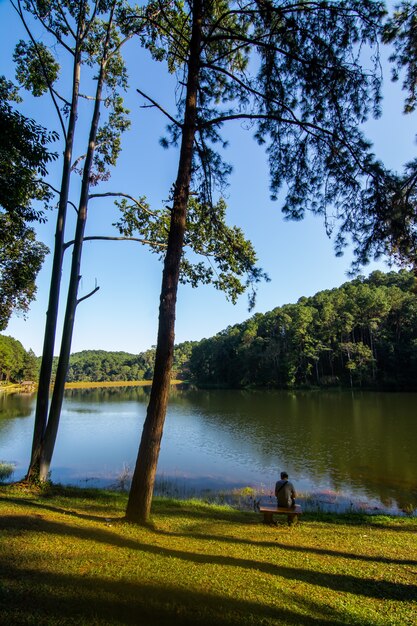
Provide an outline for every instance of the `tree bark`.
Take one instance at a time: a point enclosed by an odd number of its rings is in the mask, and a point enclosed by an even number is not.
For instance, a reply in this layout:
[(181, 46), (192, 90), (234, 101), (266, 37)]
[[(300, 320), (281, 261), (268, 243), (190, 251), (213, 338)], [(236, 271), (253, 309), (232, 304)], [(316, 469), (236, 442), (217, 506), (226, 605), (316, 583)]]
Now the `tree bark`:
[(186, 222), (187, 208), (190, 190), (194, 144), (197, 120), (197, 106), (200, 66), (200, 53), (202, 37), (202, 0), (193, 0), (193, 19), (189, 53), (186, 97), (178, 171), (174, 191), (173, 205), (161, 287), (158, 331), (153, 382), (131, 487), (126, 512), (126, 519), (136, 523), (145, 523), (149, 520), (152, 498), (169, 394), (175, 336), (175, 322), (177, 293)]
[(77, 304), (78, 288), (80, 279), (81, 261), (85, 229), (88, 211), (90, 180), (99, 121), (106, 62), (111, 30), (113, 13), (112, 11), (109, 21), (97, 85), (94, 109), (90, 129), (88, 148), (84, 166), (76, 228), (73, 250), (66, 309), (65, 313), (60, 353), (51, 404), (45, 433), (41, 448), (39, 474), (40, 481), (47, 480), (56, 439), (62, 407), (66, 377), (68, 369)]
[(66, 137), (57, 221), (55, 235), (55, 243), (48, 304), (45, 327), (43, 348), (38, 387), (31, 458), (26, 480), (35, 482), (39, 477), (39, 465), (42, 443), (47, 425), (49, 397), (57, 323), (64, 248), (64, 238), (71, 173), (71, 165), (78, 106), (81, 66), (81, 52), (79, 42), (77, 40), (74, 64), (71, 106)]

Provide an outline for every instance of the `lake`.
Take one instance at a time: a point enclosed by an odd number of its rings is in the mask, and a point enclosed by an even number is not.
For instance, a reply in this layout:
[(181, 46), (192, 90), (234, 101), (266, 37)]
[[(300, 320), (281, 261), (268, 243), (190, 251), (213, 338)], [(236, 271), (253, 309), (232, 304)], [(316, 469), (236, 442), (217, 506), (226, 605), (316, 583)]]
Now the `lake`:
[[(305, 392), (212, 390), (208, 391), (173, 389), (162, 442), (158, 473), (160, 480), (174, 483), (179, 491), (200, 493), (205, 489), (226, 489), (251, 486), (269, 495), (281, 469), (287, 470), (298, 491), (315, 496), (323, 503), (353, 503), (357, 506), (391, 509), (417, 508), (417, 394), (334, 391)], [(129, 468), (133, 470), (148, 399), (148, 389), (132, 387), (66, 391), (51, 477), (56, 482), (93, 486), (116, 484)], [(28, 466), (34, 417), (35, 395), (0, 395), (0, 460), (16, 463), (13, 479), (22, 478)]]

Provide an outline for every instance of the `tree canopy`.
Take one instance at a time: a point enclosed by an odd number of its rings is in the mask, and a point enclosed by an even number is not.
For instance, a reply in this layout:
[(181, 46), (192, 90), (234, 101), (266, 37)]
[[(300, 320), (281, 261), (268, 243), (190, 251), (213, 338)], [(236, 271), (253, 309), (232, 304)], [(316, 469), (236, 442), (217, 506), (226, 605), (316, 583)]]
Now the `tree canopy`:
[[(361, 202), (352, 207), (345, 224), (347, 231), (352, 235), (355, 248), (356, 261), (353, 266), (356, 270), (370, 260), (385, 257), (391, 263), (417, 271), (417, 186), (417, 159), (405, 164), (401, 173), (389, 170), (381, 163), (375, 161), (369, 165), (371, 174), (362, 194)], [(384, 24), (382, 32), (382, 40), (391, 46), (392, 53), (390, 57), (393, 81), (399, 81), (402, 77), (402, 87), (405, 92), (404, 113), (409, 114), (415, 111), (417, 100), (416, 80), (417, 72), (417, 38), (416, 34), (417, 16), (417, 3), (407, 0), (399, 3)]]
[(24, 380), (35, 381), (38, 369), (36, 356), (31, 350), (26, 351), (18, 340), (6, 335), (0, 335), (0, 381), (9, 382), (20, 382)]
[(45, 206), (50, 197), (50, 192), (41, 179), (46, 173), (47, 164), (57, 156), (49, 151), (49, 144), (56, 138), (56, 134), (45, 129), (32, 120), (22, 115), (11, 103), (21, 101), (17, 90), (11, 82), (0, 76), (0, 330), (5, 328), (13, 312), (26, 312), (35, 296), (36, 288), (35, 280), (48, 249), (45, 245), (37, 241), (34, 229), (29, 224), (46, 218), (41, 207)]

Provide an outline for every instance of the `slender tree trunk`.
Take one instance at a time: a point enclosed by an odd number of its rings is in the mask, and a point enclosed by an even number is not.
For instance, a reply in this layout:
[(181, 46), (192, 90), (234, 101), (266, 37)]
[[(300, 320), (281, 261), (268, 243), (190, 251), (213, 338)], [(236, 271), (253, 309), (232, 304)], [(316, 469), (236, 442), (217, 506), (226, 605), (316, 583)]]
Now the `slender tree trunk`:
[(100, 113), (102, 91), (104, 82), (106, 61), (111, 29), (112, 19), (112, 14), (109, 22), (100, 71), (97, 84), (94, 110), (90, 128), (88, 148), (84, 166), (72, 259), (70, 278), (59, 359), (54, 387), (47, 425), (41, 448), (39, 475), (41, 481), (47, 480), (56, 439), (63, 401), (65, 382), (68, 370), (76, 310), (78, 303), (78, 287), (80, 279), (81, 260), (85, 228), (87, 219), (90, 179), (96, 142)]
[(49, 397), (57, 323), (64, 248), (64, 238), (71, 173), (71, 165), (78, 104), (81, 64), (81, 56), (79, 42), (77, 42), (74, 66), (71, 106), (66, 137), (57, 221), (55, 235), (55, 244), (45, 328), (43, 350), (39, 378), (31, 459), (26, 479), (30, 481), (39, 479), (39, 463), (42, 441), (45, 434), (47, 422)]
[(202, 0), (193, 0), (193, 21), (188, 66), (187, 89), (179, 164), (175, 187), (169, 234), (164, 266), (160, 299), (158, 333), (155, 360), (154, 376), (147, 413), (143, 429), (125, 517), (130, 521), (138, 523), (146, 523), (149, 518), (153, 491), (169, 393), (175, 336), (175, 321), (177, 292), (186, 223), (187, 208), (190, 190), (192, 162), (197, 119), (197, 102), (199, 82), (200, 58), (200, 50), (202, 34)]

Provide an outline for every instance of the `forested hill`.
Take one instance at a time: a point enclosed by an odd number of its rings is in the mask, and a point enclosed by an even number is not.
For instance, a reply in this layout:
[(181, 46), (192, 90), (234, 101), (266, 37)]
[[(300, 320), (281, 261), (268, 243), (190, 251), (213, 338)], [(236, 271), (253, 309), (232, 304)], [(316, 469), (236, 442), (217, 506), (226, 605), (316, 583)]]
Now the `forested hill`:
[(404, 271), (385, 274), (379, 271), (371, 274), (368, 279), (358, 278), (335, 289), (320, 292), (312, 297), (303, 297), (295, 304), (288, 304), (265, 314), (257, 314), (245, 322), (228, 328), (210, 339), (203, 340), (193, 348), (189, 366), (192, 380), (199, 385), (219, 385), (231, 387), (240, 387), (249, 385), (288, 388), (300, 386), (329, 386), (334, 385), (372, 387), (388, 389), (417, 389), (417, 308), (416, 281), (412, 273)]
[[(256, 314), (245, 322), (229, 327), (211, 338), (196, 342), (185, 342), (175, 347), (173, 377), (190, 381), (197, 385), (230, 387), (263, 386), (286, 388), (305, 386), (357, 386), (387, 389), (417, 389), (417, 299), (415, 278), (411, 272), (373, 272), (368, 279), (358, 278), (335, 289), (320, 292), (312, 297), (303, 297), (295, 304), (288, 304), (264, 314)], [(71, 355), (67, 381), (114, 381), (149, 380), (153, 377), (154, 348), (139, 354), (88, 350)], [(0, 336), (0, 371), (5, 379), (30, 376), (21, 366), (22, 359), (18, 359), (11, 348), (22, 345), (12, 339)], [(11, 372), (9, 361), (20, 365), (17, 373)], [(35, 380), (35, 374), (31, 373), (30, 378)]]
[[(152, 348), (144, 352), (135, 355), (127, 352), (112, 352), (101, 350), (87, 350), (72, 354), (70, 358), (70, 363), (67, 378), (68, 382), (89, 381), (122, 381), (151, 380), (153, 375), (153, 368), (156, 349)], [(189, 378), (190, 374), (187, 367), (193, 345), (197, 342), (185, 342), (175, 347), (174, 358), (173, 378)], [(57, 365), (57, 358), (54, 358), (54, 373)]]

